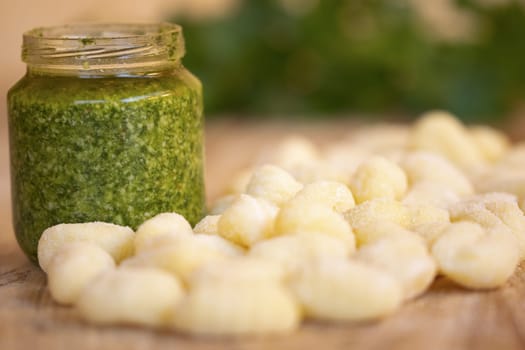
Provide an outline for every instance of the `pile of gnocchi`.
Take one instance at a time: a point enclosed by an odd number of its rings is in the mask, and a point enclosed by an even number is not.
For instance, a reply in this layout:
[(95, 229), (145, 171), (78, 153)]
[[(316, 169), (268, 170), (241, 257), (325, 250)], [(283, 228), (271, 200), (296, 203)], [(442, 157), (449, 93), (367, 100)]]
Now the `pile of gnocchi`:
[(305, 318), (340, 322), (381, 319), (395, 312), (405, 303), (423, 294), (439, 274), (466, 288), (480, 290), (500, 287), (510, 278), (525, 255), (525, 145), (511, 145), (503, 133), (485, 126), (468, 127), (446, 112), (435, 111), (425, 114), (411, 126), (387, 126), (367, 127), (321, 150), (304, 137), (287, 138), (270, 153), (262, 155), (261, 164), (239, 173), (228, 188), (228, 194), (218, 200), (207, 215), (194, 228), (178, 213), (162, 213), (146, 221), (136, 230), (108, 223), (95, 222), (56, 225), (44, 231), (39, 242), (38, 255), (40, 266), (47, 274), (50, 293), (58, 303), (75, 307), (81, 317), (96, 324), (132, 324), (171, 329), (190, 334), (218, 336), (239, 336), (293, 332)]

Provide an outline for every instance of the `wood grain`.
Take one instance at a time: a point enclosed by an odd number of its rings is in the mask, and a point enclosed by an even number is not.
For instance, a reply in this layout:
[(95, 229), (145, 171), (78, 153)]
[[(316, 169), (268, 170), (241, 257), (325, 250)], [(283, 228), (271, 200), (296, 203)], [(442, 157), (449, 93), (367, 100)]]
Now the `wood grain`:
[[(16, 245), (10, 222), (9, 192), (6, 131), (3, 123), (0, 134), (0, 350), (44, 349), (61, 350), (175, 349), (203, 350), (210, 349), (224, 350), (303, 349), (467, 349), (525, 349), (525, 265), (521, 266), (505, 287), (495, 291), (475, 292), (463, 290), (444, 278), (438, 278), (427, 294), (407, 304), (396, 314), (380, 322), (338, 324), (307, 322), (295, 335), (271, 338), (229, 339), (192, 338), (172, 332), (151, 330), (131, 327), (99, 327), (86, 324), (78, 318), (73, 310), (55, 305), (46, 289), (45, 275), (26, 260)], [(218, 196), (231, 174), (252, 162), (261, 149), (271, 146), (285, 134), (292, 132), (309, 135), (321, 144), (326, 141), (342, 135), (352, 127), (352, 123), (308, 124), (298, 125), (276, 121), (264, 123), (228, 121), (210, 123), (207, 132), (207, 180), (209, 201)]]

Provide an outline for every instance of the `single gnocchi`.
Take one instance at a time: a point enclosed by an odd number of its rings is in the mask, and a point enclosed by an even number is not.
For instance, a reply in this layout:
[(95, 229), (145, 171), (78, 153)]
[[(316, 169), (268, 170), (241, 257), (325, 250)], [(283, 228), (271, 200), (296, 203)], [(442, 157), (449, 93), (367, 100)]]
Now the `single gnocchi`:
[(38, 246), (38, 259), (41, 269), (46, 272), (50, 262), (57, 251), (65, 244), (75, 242), (89, 242), (97, 245), (110, 254), (117, 263), (134, 253), (133, 241), (135, 236), (133, 230), (127, 227), (101, 222), (91, 222), (89, 223), (59, 224), (46, 229), (42, 234)]
[(170, 273), (186, 282), (193, 272), (200, 267), (208, 263), (215, 262), (242, 255), (243, 251), (239, 248), (217, 236), (203, 235), (195, 235), (195, 237), (178, 240), (157, 248), (144, 251), (122, 262), (121, 267), (126, 268), (145, 267), (162, 269)]
[(292, 198), (298, 192), (303, 188), (303, 185), (297, 181), (286, 171), (276, 166), (270, 165), (265, 165), (255, 170), (250, 181), (247, 186), (246, 193), (254, 197), (264, 199), (278, 206), (280, 206)]
[(189, 284), (192, 288), (198, 285), (204, 284), (227, 283), (234, 285), (240, 283), (244, 284), (269, 283), (278, 283), (282, 281), (286, 278), (286, 272), (282, 265), (273, 261), (250, 256), (243, 256), (205, 264), (192, 273), (189, 279)]
[(115, 263), (111, 255), (95, 244), (86, 242), (74, 242), (62, 246), (55, 254), (48, 267), (48, 286), (53, 299), (59, 303), (68, 305), (75, 303), (78, 299), (81, 292), (96, 276), (104, 272), (115, 268)]
[(218, 229), (219, 235), (231, 241), (244, 247), (249, 247), (255, 243), (273, 235), (275, 218), (279, 210), (277, 206), (263, 199), (256, 198), (242, 193), (237, 199), (221, 216), (218, 222)]
[(318, 181), (306, 185), (296, 195), (292, 200), (295, 201), (304, 201), (312, 203), (313, 202), (325, 205), (329, 207), (337, 212), (342, 214), (355, 206), (355, 202), (352, 194), (348, 187), (343, 183), (332, 181)]
[(176, 238), (192, 235), (193, 231), (191, 226), (187, 220), (182, 216), (176, 213), (161, 213), (146, 221), (139, 226), (136, 232), (135, 239), (135, 250), (139, 252), (146, 249), (159, 237), (165, 237), (170, 236)]
[(442, 208), (430, 205), (422, 204), (417, 205), (411, 205), (407, 206), (409, 219), (407, 228), (418, 233), (423, 232), (430, 227), (434, 227), (437, 225), (445, 225), (450, 223), (450, 215), (448, 211)]
[(148, 268), (135, 268), (131, 269), (119, 269), (107, 272), (99, 276), (88, 285), (81, 293), (76, 305), (80, 315), (88, 321), (100, 324), (130, 324), (167, 327), (172, 323), (174, 309), (183, 297), (184, 293), (181, 285), (176, 278), (161, 270)]
[(401, 199), (407, 189), (407, 178), (403, 170), (396, 164), (382, 157), (376, 156), (367, 160), (358, 167), (350, 183), (350, 187), (357, 203), (362, 203), (368, 200), (379, 198), (397, 199)]
[[(421, 183), (429, 183), (440, 191), (445, 190), (442, 196), (438, 196), (432, 189), (427, 186), (419, 189), (419, 191), (430, 195), (433, 197), (442, 198), (444, 195), (451, 197), (448, 192), (452, 191), (459, 196), (472, 194), (474, 191), (472, 184), (465, 174), (449, 161), (445, 158), (436, 153), (424, 152), (419, 151), (407, 154), (401, 161), (400, 165), (404, 170), (407, 176), (410, 186), (416, 186)], [(438, 187), (438, 184), (443, 185)]]
[(388, 235), (371, 243), (361, 246), (355, 257), (359, 260), (376, 267), (387, 272), (396, 278), (402, 286), (404, 298), (409, 299), (413, 298), (423, 293), (430, 285), (434, 279), (437, 269), (434, 260), (428, 252), (425, 244), (419, 240), (390, 235)]
[(249, 250), (249, 256), (254, 257), (268, 261), (272, 261), (281, 265), (289, 273), (294, 271), (306, 262), (324, 257), (349, 257), (354, 251), (354, 247), (344, 243), (339, 239), (326, 234), (316, 233), (296, 233), (277, 237), (257, 243)]
[(292, 295), (279, 283), (264, 281), (261, 283), (226, 283), (222, 282), (197, 284), (178, 305), (175, 310), (174, 327), (181, 331), (199, 335), (224, 336), (240, 336), (264, 334), (287, 334), (298, 328), (301, 318), (300, 310)]
[(388, 221), (374, 221), (360, 227), (355, 233), (357, 245), (359, 247), (373, 243), (386, 237), (391, 237), (395, 238), (415, 241), (419, 243), (424, 243), (424, 239), (417, 234), (408, 230), (396, 223)]
[(464, 287), (475, 289), (486, 289), (495, 288), (503, 285), (514, 272), (519, 260), (519, 253), (514, 241), (507, 236), (493, 232), (489, 233), (479, 224), (472, 222), (459, 222), (450, 225), (436, 241), (432, 247), (432, 254), (436, 260), (441, 272), (455, 282)]
[(424, 180), (412, 185), (403, 198), (402, 203), (409, 206), (428, 205), (440, 208), (445, 209), (461, 200), (460, 195), (448, 185), (442, 183)]
[(450, 211), (453, 221), (469, 220), (478, 223), (488, 230), (497, 232), (508, 236), (512, 236), (519, 250), (521, 259), (525, 259), (525, 218), (514, 197), (506, 194), (490, 193), (471, 198), (461, 202), (451, 207)]
[(490, 162), (494, 162), (502, 158), (506, 154), (510, 147), (510, 142), (507, 136), (502, 132), (490, 127), (478, 125), (469, 129), (470, 135), (483, 157)]
[(293, 277), (290, 284), (292, 289), (304, 308), (307, 316), (317, 319), (340, 321), (356, 321), (377, 319), (390, 315), (400, 307), (402, 300), (402, 289), (400, 283), (392, 276), (374, 267), (359, 262), (346, 259), (327, 258), (314, 261), (304, 265), (302, 269)]
[(348, 211), (345, 215), (345, 217), (356, 234), (361, 230), (365, 229), (371, 224), (375, 222), (392, 222), (406, 228), (410, 222), (409, 209), (400, 202), (395, 200), (384, 198), (377, 198), (360, 204)]
[(463, 167), (470, 167), (485, 163), (484, 157), (474, 141), (470, 136), (467, 130), (458, 119), (449, 113), (441, 111), (433, 111), (424, 114), (415, 124), (409, 139), (409, 147), (416, 150), (422, 150), (436, 153), (444, 156), (456, 164)]
[(218, 235), (218, 223), (220, 219), (221, 215), (207, 215), (198, 223), (196, 225), (193, 230), (194, 234), (195, 233), (203, 234)]
[(319, 233), (329, 235), (337, 238), (343, 241), (353, 250), (355, 246), (355, 239), (350, 225), (345, 221), (344, 217), (328, 207), (314, 202), (298, 201), (291, 201), (281, 209), (275, 221), (275, 235), (281, 235), (299, 233)]

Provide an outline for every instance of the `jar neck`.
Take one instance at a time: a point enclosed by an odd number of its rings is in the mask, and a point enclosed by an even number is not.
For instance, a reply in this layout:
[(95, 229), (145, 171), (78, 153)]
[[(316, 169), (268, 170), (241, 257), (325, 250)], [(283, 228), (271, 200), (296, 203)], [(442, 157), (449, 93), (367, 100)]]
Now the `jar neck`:
[(181, 65), (181, 59), (185, 52), (181, 27), (174, 24), (160, 23), (162, 24), (90, 24), (43, 28), (34, 29), (24, 34), (24, 38), (22, 58), (28, 68), (28, 75), (56, 75), (88, 77), (138, 75), (146, 75), (169, 71)]

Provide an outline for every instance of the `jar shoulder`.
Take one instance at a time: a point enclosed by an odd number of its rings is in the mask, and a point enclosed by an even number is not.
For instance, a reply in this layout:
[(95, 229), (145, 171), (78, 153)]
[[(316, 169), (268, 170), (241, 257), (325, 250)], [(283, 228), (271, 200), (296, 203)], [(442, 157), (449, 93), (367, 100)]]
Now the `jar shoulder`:
[(9, 104), (22, 101), (38, 101), (48, 103), (78, 103), (78, 101), (120, 101), (136, 97), (180, 94), (184, 95), (188, 94), (202, 96), (202, 86), (199, 80), (183, 66), (174, 70), (156, 75), (134, 76), (116, 76), (92, 78), (85, 78), (66, 76), (33, 75), (27, 74), (18, 81), (8, 92)]

